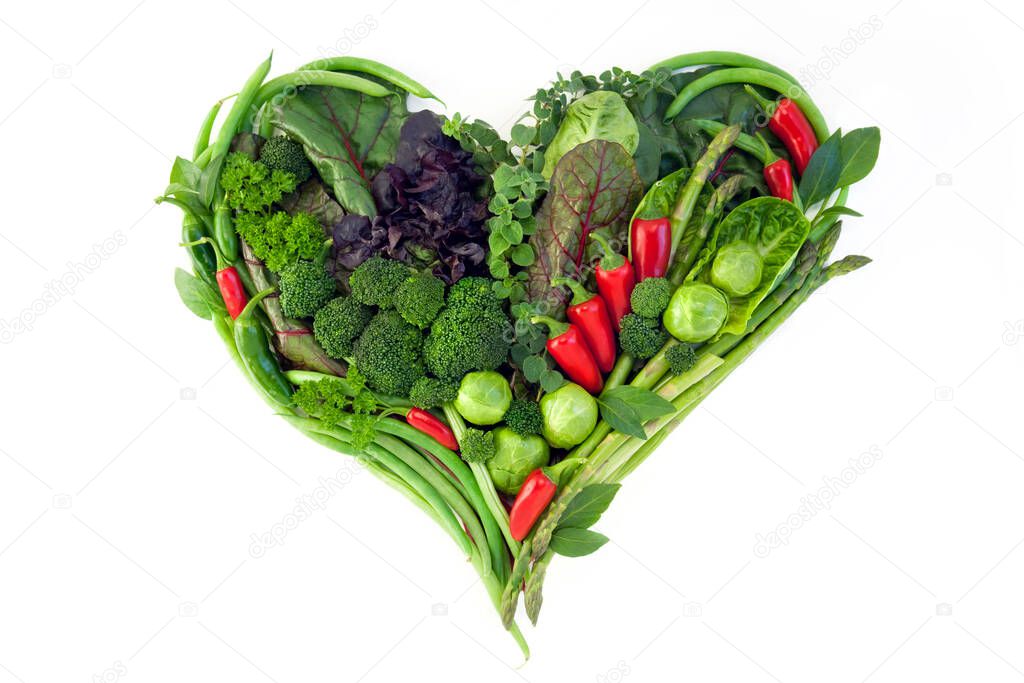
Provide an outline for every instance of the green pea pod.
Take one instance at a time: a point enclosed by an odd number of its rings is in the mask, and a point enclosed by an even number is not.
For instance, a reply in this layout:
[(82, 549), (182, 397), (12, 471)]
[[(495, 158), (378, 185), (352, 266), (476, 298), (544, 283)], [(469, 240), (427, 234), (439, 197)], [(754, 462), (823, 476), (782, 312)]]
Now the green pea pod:
[(348, 56), (336, 56), (321, 59), (300, 67), (298, 71), (318, 70), (323, 71), (351, 71), (364, 73), (379, 78), (395, 85), (413, 95), (425, 99), (432, 99), (445, 104), (420, 83), (403, 73), (389, 66), (373, 60)]
[(251, 378), (274, 402), (286, 407), (291, 405), (292, 385), (282, 371), (276, 355), (271, 346), (263, 326), (253, 315), (261, 299), (276, 291), (272, 288), (268, 288), (255, 295), (235, 320), (233, 326), (233, 335), (235, 344), (242, 362)]
[[(209, 244), (199, 243), (187, 247), (194, 271), (202, 280), (216, 289), (217, 287), (215, 276), (217, 268), (215, 252)], [(194, 243), (208, 236), (202, 222), (193, 214), (186, 211), (182, 223), (182, 242), (187, 244)]]

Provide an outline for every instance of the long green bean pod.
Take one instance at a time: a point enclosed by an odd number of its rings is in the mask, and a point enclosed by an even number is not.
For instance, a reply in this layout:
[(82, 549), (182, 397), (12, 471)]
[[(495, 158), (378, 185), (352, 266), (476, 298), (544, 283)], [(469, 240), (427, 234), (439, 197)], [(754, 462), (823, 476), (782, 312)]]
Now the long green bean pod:
[(683, 69), (698, 66), (713, 66), (740, 67), (758, 69), (776, 74), (789, 81), (796, 83), (797, 79), (784, 70), (770, 63), (752, 56), (741, 53), (729, 51), (703, 51), (681, 54), (661, 61), (651, 66), (648, 70), (653, 71), (660, 69), (666, 69), (673, 72)]
[(417, 97), (425, 99), (433, 99), (444, 104), (441, 100), (424, 86), (404, 73), (382, 63), (368, 59), (349, 56), (334, 56), (320, 59), (300, 67), (299, 71), (319, 70), (326, 71), (351, 71), (363, 73), (382, 79)]
[(794, 101), (800, 108), (812, 126), (820, 143), (827, 139), (829, 132), (823, 114), (803, 88), (794, 81), (783, 77), (776, 73), (753, 68), (728, 68), (709, 73), (687, 84), (677, 95), (665, 112), (665, 120), (669, 121), (677, 115), (694, 99), (701, 94), (715, 87), (728, 84), (749, 84), (769, 88)]
[(271, 67), (272, 55), (262, 62), (247, 80), (238, 94), (218, 133), (216, 140), (203, 154), (208, 154), (204, 163), (200, 162), (202, 155), (197, 158), (196, 162), (202, 169), (212, 159), (227, 153), (234, 137), (251, 112), (253, 102), (259, 90)]

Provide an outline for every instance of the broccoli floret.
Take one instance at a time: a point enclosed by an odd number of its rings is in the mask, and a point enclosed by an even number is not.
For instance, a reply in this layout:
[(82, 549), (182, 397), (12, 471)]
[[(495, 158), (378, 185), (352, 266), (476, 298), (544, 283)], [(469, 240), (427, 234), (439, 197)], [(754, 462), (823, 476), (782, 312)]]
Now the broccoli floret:
[(270, 138), (263, 146), (260, 152), (259, 161), (270, 169), (290, 173), (295, 176), (297, 183), (301, 183), (309, 179), (312, 173), (312, 168), (305, 155), (302, 145), (286, 137), (279, 136)]
[(280, 274), (279, 282), (281, 310), (286, 316), (296, 318), (312, 316), (335, 295), (335, 281), (319, 261), (298, 261), (283, 270)]
[(354, 341), (362, 332), (373, 316), (373, 309), (350, 297), (340, 296), (332, 300), (315, 312), (313, 329), (316, 340), (329, 356), (338, 359), (352, 355)]
[(444, 309), (433, 324), (424, 346), (424, 355), (428, 369), (435, 376), (456, 382), (469, 372), (477, 370), (494, 370), (506, 361), (511, 344), (511, 325), (499, 306), (481, 307), (456, 306)]
[(394, 306), (406, 321), (421, 328), (428, 327), (436, 318), (445, 303), (445, 287), (443, 281), (429, 273), (421, 273), (408, 278), (402, 283), (394, 297)]
[(643, 317), (632, 312), (621, 319), (620, 344), (623, 350), (638, 359), (646, 359), (654, 356), (667, 341), (667, 334), (662, 328), (659, 320)]
[(500, 306), (500, 301), (494, 293), (492, 280), (482, 277), (471, 276), (462, 278), (452, 285), (449, 291), (446, 305), (450, 308), (466, 306), (476, 308), (491, 308)]
[(355, 362), (370, 387), (386, 394), (402, 397), (407, 397), (412, 386), (424, 373), (422, 350), (423, 339), (421, 330), (405, 321), (396, 311), (386, 310), (376, 314), (356, 342), (354, 348)]
[(493, 433), (473, 428), (468, 428), (460, 441), (460, 454), (465, 461), (471, 463), (485, 463), (495, 456), (495, 446)]
[(665, 357), (669, 366), (669, 372), (673, 375), (679, 375), (691, 369), (696, 364), (696, 355), (692, 347), (687, 344), (678, 344), (670, 347), (666, 352)]
[(451, 382), (431, 377), (421, 377), (412, 386), (409, 393), (409, 399), (415, 406), (425, 410), (442, 406), (444, 404), (455, 400), (458, 393), (458, 384)]
[(543, 417), (539, 405), (535, 402), (528, 400), (514, 399), (504, 417), (505, 422), (513, 431), (522, 436), (527, 436), (541, 433), (543, 426)]
[(381, 257), (372, 257), (357, 267), (350, 276), (349, 282), (353, 296), (364, 304), (378, 306), (382, 308), (390, 307), (399, 288), (409, 276), (409, 269), (401, 262)]
[(235, 229), (251, 248), (254, 254), (272, 271), (279, 272), (289, 265), (301, 259), (315, 259), (321, 250), (325, 239), (325, 233), (316, 218), (309, 214), (299, 213), (292, 217), (280, 211), (268, 216), (251, 213), (239, 213), (235, 219)]
[(298, 183), (295, 175), (281, 170), (272, 170), (258, 161), (254, 161), (244, 154), (235, 151), (227, 157), (220, 178), (220, 184), (225, 192), (225, 202), (231, 208), (242, 211), (262, 213), (268, 210), (271, 205), (279, 201), (283, 195), (294, 191)]
[(632, 311), (638, 315), (648, 318), (658, 318), (667, 308), (673, 292), (672, 284), (666, 279), (658, 277), (649, 277), (637, 284), (632, 293), (630, 299)]

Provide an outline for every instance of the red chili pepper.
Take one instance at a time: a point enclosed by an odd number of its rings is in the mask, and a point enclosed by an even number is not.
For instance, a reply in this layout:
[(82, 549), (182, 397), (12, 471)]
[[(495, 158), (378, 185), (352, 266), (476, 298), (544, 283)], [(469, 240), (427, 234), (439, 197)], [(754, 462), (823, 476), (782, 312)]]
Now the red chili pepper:
[(764, 164), (763, 176), (772, 196), (792, 202), (794, 194), (794, 182), (792, 168), (788, 160), (777, 157), (767, 142), (761, 134), (757, 132), (756, 136), (763, 148), (762, 160)]
[(554, 497), (557, 489), (555, 482), (550, 479), (542, 469), (536, 469), (527, 477), (519, 491), (511, 510), (509, 523), (512, 537), (518, 541), (522, 541), (529, 533), (539, 517)]
[(787, 98), (783, 98), (776, 103), (768, 101), (750, 86), (745, 86), (747, 91), (764, 109), (769, 118), (768, 127), (780, 140), (789, 152), (798, 172), (802, 175), (818, 146), (817, 137), (812, 126), (796, 103)]
[(217, 270), (215, 276), (219, 289), (227, 311), (233, 320), (237, 318), (245, 308), (249, 300), (244, 285), (236, 268), (226, 261), (216, 243), (208, 237), (204, 237), (198, 240), (182, 244), (181, 246), (194, 246), (200, 244), (210, 244), (214, 250)]
[(764, 167), (763, 172), (763, 176), (773, 196), (779, 198), (792, 202), (793, 200), (794, 183), (792, 169), (790, 163), (784, 159), (777, 159)]
[(446, 424), (428, 411), (415, 407), (410, 409), (406, 415), (406, 420), (409, 425), (421, 432), (433, 438), (443, 446), (453, 451), (458, 451), (458, 443), (453, 433)]
[(620, 331), (620, 322), (623, 317), (631, 312), (630, 297), (635, 286), (635, 278), (633, 266), (626, 258), (612, 250), (607, 240), (599, 234), (591, 232), (590, 237), (596, 240), (602, 248), (604, 253), (595, 270), (595, 276), (598, 292), (607, 305), (609, 317), (616, 332)]
[(567, 309), (567, 318), (579, 328), (598, 366), (603, 373), (609, 373), (614, 365), (616, 357), (616, 342), (606, 304), (602, 298), (589, 292), (578, 282), (570, 278), (556, 278), (551, 281), (552, 286), (568, 286), (573, 293), (572, 303)]
[(535, 316), (530, 319), (534, 324), (543, 323), (549, 327), (549, 337), (546, 348), (559, 366), (573, 382), (578, 384), (591, 394), (599, 394), (602, 388), (603, 381), (600, 369), (579, 328), (572, 324), (557, 321), (547, 316)]
[(649, 277), (664, 277), (667, 271), (669, 259), (671, 252), (671, 225), (668, 217), (662, 217), (651, 219), (644, 219), (638, 218), (633, 221), (631, 232), (631, 251), (636, 277), (636, 282), (640, 282)]

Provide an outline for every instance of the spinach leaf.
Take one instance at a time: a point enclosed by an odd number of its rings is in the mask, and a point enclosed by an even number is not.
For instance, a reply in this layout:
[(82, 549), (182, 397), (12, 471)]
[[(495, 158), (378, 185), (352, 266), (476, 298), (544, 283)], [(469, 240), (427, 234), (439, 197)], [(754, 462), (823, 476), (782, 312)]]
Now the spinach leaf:
[(566, 557), (580, 557), (593, 553), (610, 540), (602, 534), (587, 529), (572, 527), (559, 528), (553, 532), (550, 543), (551, 550)]
[(863, 179), (872, 171), (877, 160), (880, 144), (880, 132), (878, 127), (856, 129), (844, 135), (841, 140), (840, 149), (841, 167), (837, 187), (849, 186)]
[(400, 129), (408, 114), (403, 93), (378, 98), (342, 88), (319, 86), (307, 86), (298, 90), (291, 96), (269, 105), (269, 122), (303, 144), (307, 155), (314, 164), (325, 183), (332, 187), (336, 199), (347, 212), (376, 217), (377, 209), (370, 192), (371, 182), (375, 174), (394, 159)]
[(804, 215), (793, 203), (773, 197), (761, 197), (747, 201), (730, 212), (719, 224), (709, 240), (708, 247), (690, 275), (709, 283), (714, 253), (722, 246), (739, 241), (747, 242), (755, 247), (763, 262), (762, 277), (757, 289), (744, 296), (729, 298), (729, 316), (716, 338), (728, 333), (742, 334), (755, 308), (774, 288), (778, 279), (784, 276), (810, 231), (810, 223)]
[(837, 130), (816, 150), (805, 170), (799, 185), (799, 193), (805, 207), (810, 207), (820, 201), (827, 199), (838, 186), (842, 169), (841, 154), (841, 144), (842, 136), (841, 131)]
[(641, 422), (645, 422), (672, 413), (675, 409), (672, 403), (652, 391), (628, 385), (622, 385), (606, 391), (603, 395), (602, 399), (610, 397), (620, 398), (630, 405)]
[(584, 488), (570, 501), (558, 522), (558, 528), (588, 528), (597, 522), (603, 513), (609, 506), (621, 486), (621, 484), (592, 484)]
[(536, 230), (529, 240), (537, 258), (528, 270), (527, 291), (530, 301), (547, 303), (551, 316), (558, 316), (566, 303), (565, 295), (558, 289), (550, 286), (550, 279), (567, 274), (582, 276), (581, 268), (588, 255), (597, 253), (587, 239), (591, 232), (598, 231), (612, 241), (625, 242), (631, 210), (640, 197), (642, 187), (633, 158), (620, 144), (601, 140), (591, 140), (575, 147), (563, 156), (556, 167), (551, 179), (550, 188), (536, 217)]

